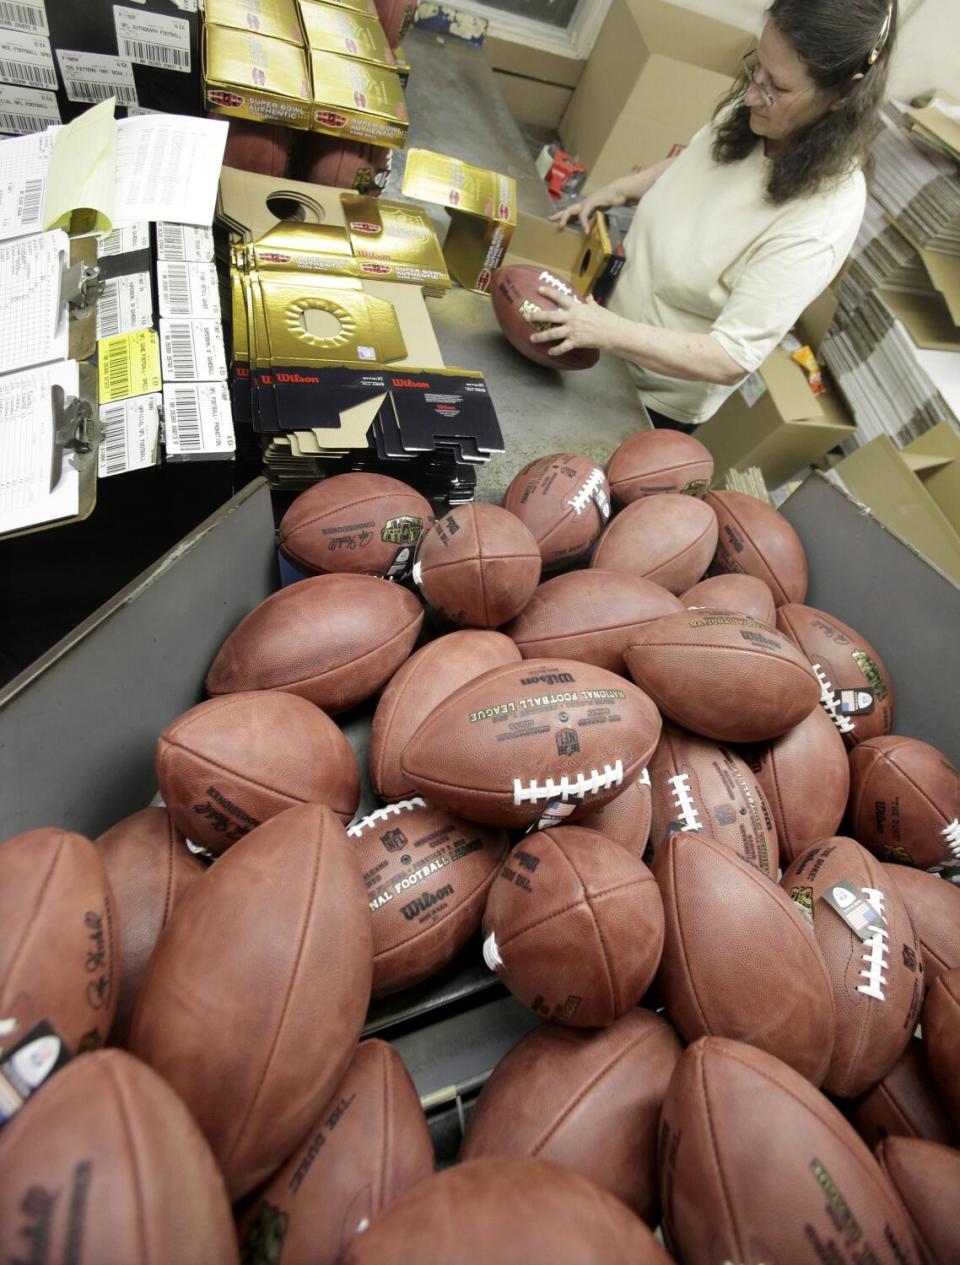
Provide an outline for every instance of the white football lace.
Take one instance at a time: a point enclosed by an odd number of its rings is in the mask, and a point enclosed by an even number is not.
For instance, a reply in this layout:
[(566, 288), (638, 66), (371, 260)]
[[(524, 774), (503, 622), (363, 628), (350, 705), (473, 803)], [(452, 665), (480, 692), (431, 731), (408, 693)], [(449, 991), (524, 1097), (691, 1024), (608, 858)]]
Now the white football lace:
[(416, 797), (409, 800), (404, 800), (389, 804), (375, 811), (348, 827), (347, 834), (356, 838), (367, 827), (388, 819), (403, 812), (426, 806), (426, 801), (420, 797)]
[(853, 732), (855, 728), (854, 723), (839, 711), (835, 695), (831, 684), (825, 672), (819, 664), (813, 664), (813, 670), (821, 685), (821, 696), (820, 703), (841, 734)]
[(674, 802), (680, 814), (682, 825), (686, 831), (694, 832), (702, 830), (702, 824), (699, 818), (699, 814), (690, 792), (688, 775), (682, 774), (667, 778), (672, 789)]
[(578, 516), (585, 509), (592, 499), (595, 493), (602, 485), (605, 476), (603, 471), (595, 467), (584, 483), (568, 502), (569, 507), (573, 509)]
[(419, 560), (414, 563), (412, 570), (412, 581), (419, 587), (422, 582), (422, 564)]
[(960, 860), (960, 820), (956, 819), (944, 828), (941, 832), (954, 859)]
[(651, 788), (651, 780), (649, 770), (645, 767), (642, 771), (638, 779), (637, 778), (638, 783)]
[(491, 932), (489, 936), (484, 940), (482, 950), (485, 963), (490, 971), (495, 971), (503, 966), (503, 961), (497, 944), (495, 932)]
[[(876, 1000), (885, 1001), (884, 988), (887, 982), (888, 957), (887, 930), (882, 927), (874, 929), (868, 941), (864, 941), (864, 952), (861, 958), (867, 969), (861, 969), (859, 975), (868, 983), (857, 985), (857, 991)], [(877, 889), (861, 888), (865, 900), (883, 917), (884, 913), (883, 900), (883, 893)]]
[(623, 780), (623, 763), (619, 758), (613, 766), (606, 764), (602, 772), (594, 768), (587, 777), (581, 770), (572, 781), (566, 773), (557, 781), (550, 777), (542, 784), (533, 779), (526, 786), (519, 778), (514, 778), (514, 805), (519, 806), (526, 802), (535, 803), (541, 800), (559, 799), (565, 801), (571, 798), (582, 798), (589, 794), (621, 785)]

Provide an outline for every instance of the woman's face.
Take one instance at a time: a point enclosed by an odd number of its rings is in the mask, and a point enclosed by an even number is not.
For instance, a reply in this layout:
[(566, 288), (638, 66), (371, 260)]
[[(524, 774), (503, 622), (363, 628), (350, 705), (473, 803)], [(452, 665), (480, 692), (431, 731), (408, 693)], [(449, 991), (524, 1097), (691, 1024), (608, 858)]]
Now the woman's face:
[[(755, 81), (750, 84), (744, 99), (750, 110), (750, 125), (753, 132), (767, 141), (767, 152), (771, 155), (788, 147), (792, 140), (821, 119), (838, 101), (837, 95), (819, 91), (802, 61), (771, 20), (765, 26), (758, 45)], [(776, 99), (771, 106), (767, 93)]]

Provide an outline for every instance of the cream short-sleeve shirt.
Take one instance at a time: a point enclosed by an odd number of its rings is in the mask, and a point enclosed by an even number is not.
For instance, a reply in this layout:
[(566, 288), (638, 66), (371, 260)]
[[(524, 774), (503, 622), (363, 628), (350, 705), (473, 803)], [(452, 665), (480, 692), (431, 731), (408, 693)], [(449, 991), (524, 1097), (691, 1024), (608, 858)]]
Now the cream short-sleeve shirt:
[[(834, 279), (855, 241), (865, 210), (866, 185), (859, 168), (816, 194), (774, 206), (764, 194), (768, 162), (759, 143), (747, 159), (720, 165), (712, 157), (713, 125), (703, 128), (642, 199), (625, 242), (626, 263), (609, 302), (609, 309), (631, 320), (675, 331), (705, 333), (713, 336), (747, 376), (761, 364), (806, 307)], [(712, 416), (735, 387), (679, 380), (629, 365), (644, 404), (675, 420), (697, 424)]]

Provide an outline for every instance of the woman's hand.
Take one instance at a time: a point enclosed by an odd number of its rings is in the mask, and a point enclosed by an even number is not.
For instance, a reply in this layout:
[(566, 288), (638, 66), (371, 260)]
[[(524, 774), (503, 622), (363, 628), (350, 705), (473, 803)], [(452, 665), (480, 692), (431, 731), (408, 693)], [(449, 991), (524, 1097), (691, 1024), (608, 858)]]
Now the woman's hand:
[(579, 348), (594, 348), (608, 351), (615, 343), (614, 334), (622, 319), (599, 305), (592, 297), (579, 302), (551, 287), (539, 287), (539, 294), (557, 304), (556, 309), (543, 309), (536, 317), (537, 323), (549, 323), (552, 328), (531, 334), (531, 341), (535, 343), (553, 342), (557, 344), (548, 349), (548, 355), (558, 356)]
[(551, 221), (557, 223), (561, 229), (577, 216), (585, 234), (590, 231), (590, 223), (597, 210), (604, 209), (615, 206), (623, 206), (628, 198), (617, 189), (615, 183), (590, 195), (585, 201), (573, 204), (549, 217)]

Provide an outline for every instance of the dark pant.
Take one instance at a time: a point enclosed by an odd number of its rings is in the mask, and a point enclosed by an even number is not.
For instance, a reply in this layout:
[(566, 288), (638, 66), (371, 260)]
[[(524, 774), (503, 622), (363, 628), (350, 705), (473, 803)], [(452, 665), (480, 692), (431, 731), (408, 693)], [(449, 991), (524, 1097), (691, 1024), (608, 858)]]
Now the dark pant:
[(694, 434), (697, 429), (696, 425), (676, 421), (647, 407), (647, 412), (654, 428), (678, 431), (688, 434)]

